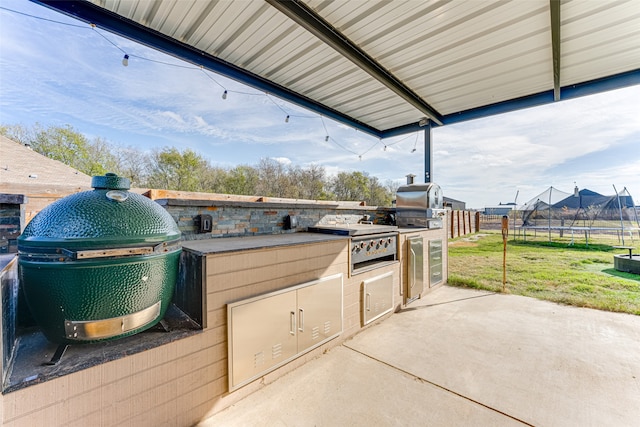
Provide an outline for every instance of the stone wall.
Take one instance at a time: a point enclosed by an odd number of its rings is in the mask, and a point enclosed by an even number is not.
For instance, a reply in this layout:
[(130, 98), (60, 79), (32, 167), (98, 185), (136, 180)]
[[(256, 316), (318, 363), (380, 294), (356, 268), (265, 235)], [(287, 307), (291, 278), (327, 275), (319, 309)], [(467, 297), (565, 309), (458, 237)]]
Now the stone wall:
[[(222, 237), (233, 237), (270, 234), (278, 234), (303, 231), (309, 226), (322, 225), (356, 223), (363, 220), (369, 220), (379, 224), (389, 224), (388, 214), (393, 213), (391, 209), (363, 206), (357, 206), (353, 203), (344, 204), (283, 202), (258, 202), (180, 199), (160, 199), (155, 201), (163, 206), (172, 216), (178, 225), (184, 240), (192, 240)], [(211, 215), (212, 232), (199, 232), (199, 215)], [(287, 216), (296, 217), (298, 222), (295, 229), (288, 228), (286, 220)]]
[(25, 223), (25, 211), (24, 207), (27, 198), (23, 195), (7, 194), (0, 194), (0, 253), (13, 253), (17, 252), (17, 248), (16, 239), (21, 233)]

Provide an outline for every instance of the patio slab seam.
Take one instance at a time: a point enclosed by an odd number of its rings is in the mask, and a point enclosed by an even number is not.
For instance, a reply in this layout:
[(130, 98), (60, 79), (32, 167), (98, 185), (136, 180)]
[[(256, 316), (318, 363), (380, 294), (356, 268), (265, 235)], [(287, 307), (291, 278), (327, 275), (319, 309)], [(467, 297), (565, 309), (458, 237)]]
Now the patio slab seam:
[(366, 357), (371, 360), (386, 366), (413, 378), (421, 382), (429, 384), (437, 388), (461, 398), (472, 403), (483, 407), (511, 419), (524, 425), (533, 427), (534, 425), (498, 409), (471, 398), (427, 379), (419, 376), (411, 372), (398, 367), (390, 363), (384, 361), (351, 347), (347, 343), (343, 343), (342, 347), (346, 348), (354, 352)]

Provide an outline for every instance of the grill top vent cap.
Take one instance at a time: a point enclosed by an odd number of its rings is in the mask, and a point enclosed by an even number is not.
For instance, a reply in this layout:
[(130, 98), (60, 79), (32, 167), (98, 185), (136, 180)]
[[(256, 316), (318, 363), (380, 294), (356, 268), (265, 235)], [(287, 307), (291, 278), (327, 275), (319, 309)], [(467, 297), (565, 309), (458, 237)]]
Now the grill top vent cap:
[(103, 176), (93, 176), (91, 184), (94, 189), (124, 190), (130, 190), (130, 179), (123, 177), (121, 177), (114, 173), (107, 173)]

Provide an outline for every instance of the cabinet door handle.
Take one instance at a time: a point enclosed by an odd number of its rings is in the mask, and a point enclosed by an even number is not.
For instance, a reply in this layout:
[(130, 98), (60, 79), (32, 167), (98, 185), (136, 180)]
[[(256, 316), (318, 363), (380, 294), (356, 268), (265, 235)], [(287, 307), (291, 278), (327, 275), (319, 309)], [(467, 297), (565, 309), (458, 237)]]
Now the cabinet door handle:
[(299, 310), (299, 332), (302, 333), (304, 332), (304, 311), (301, 307)]
[(416, 279), (416, 254), (412, 247), (410, 250), (410, 273), (412, 273), (410, 277), (409, 278), (409, 287), (412, 288), (415, 286)]
[(366, 303), (365, 301), (366, 310), (369, 311), (371, 310), (371, 295), (372, 294), (368, 293), (366, 295)]
[(294, 336), (296, 335), (296, 315), (294, 311), (291, 311), (290, 314), (290, 334)]

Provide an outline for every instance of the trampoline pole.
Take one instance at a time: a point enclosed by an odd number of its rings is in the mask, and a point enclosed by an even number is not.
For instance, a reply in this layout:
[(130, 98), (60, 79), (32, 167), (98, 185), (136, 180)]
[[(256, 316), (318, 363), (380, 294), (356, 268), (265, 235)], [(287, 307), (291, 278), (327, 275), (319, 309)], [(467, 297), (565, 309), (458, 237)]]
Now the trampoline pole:
[(515, 240), (516, 226), (517, 206), (517, 199), (519, 194), (519, 190), (517, 190), (516, 195), (514, 201), (514, 208), (512, 212), (513, 214), (513, 240)]
[(506, 288), (506, 264), (507, 242), (508, 236), (509, 220), (508, 216), (504, 215), (503, 214), (501, 224), (502, 229), (503, 245), (503, 287), (502, 291), (505, 292)]
[(552, 186), (549, 193), (548, 213), (548, 241), (551, 242), (551, 199), (553, 188)]
[(612, 184), (617, 197), (617, 199), (619, 207), (620, 218), (621, 226), (622, 245), (624, 246), (625, 245), (624, 236), (624, 227), (622, 211), (620, 199), (620, 197), (615, 186), (615, 185)]

